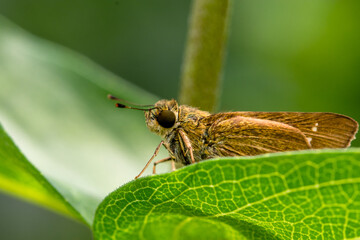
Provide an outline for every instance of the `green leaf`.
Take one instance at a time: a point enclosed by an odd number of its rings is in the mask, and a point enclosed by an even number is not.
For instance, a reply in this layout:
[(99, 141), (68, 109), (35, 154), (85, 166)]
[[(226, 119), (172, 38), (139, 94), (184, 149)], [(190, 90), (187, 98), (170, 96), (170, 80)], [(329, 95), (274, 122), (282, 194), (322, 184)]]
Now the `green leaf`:
[(360, 149), (350, 149), (348, 150), (332, 150), (293, 152), (232, 159), (211, 160), (188, 166), (172, 173), (147, 177), (128, 183), (110, 194), (101, 204), (97, 210), (94, 223), (94, 231), (97, 239), (345, 239), (360, 238)]
[[(26, 157), (87, 221), (91, 225), (97, 206), (106, 195), (118, 186), (134, 178), (142, 168), (160, 141), (158, 137), (147, 130), (142, 112), (114, 108), (114, 102), (107, 99), (107, 94), (111, 93), (124, 99), (142, 104), (152, 104), (156, 101), (155, 97), (107, 71), (87, 58), (68, 49), (29, 34), (0, 16), (0, 122)], [(0, 176), (5, 181), (8, 176)], [(17, 175), (15, 167), (13, 174)]]
[(59, 212), (60, 213), (64, 214), (85, 222), (83, 218), (43, 176), (22, 154), (5, 132), (0, 124), (0, 188), (5, 191), (14, 195), (22, 197)]

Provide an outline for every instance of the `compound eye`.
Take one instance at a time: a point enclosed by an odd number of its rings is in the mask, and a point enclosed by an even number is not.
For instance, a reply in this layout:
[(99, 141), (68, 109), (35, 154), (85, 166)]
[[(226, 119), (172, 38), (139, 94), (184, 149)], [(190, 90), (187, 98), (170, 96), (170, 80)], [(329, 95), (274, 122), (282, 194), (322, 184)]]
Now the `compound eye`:
[(160, 125), (165, 128), (171, 128), (175, 123), (175, 115), (172, 111), (168, 110), (162, 110), (157, 117), (157, 120)]

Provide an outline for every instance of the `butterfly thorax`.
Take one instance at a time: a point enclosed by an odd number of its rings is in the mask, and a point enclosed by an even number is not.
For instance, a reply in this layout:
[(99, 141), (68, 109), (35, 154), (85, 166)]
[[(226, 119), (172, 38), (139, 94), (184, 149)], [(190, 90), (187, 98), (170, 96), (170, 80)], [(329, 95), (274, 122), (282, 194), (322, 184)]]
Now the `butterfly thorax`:
[[(206, 117), (210, 116), (210, 112), (202, 111), (196, 108), (183, 105), (179, 106), (175, 100), (160, 100), (155, 105), (155, 109), (145, 112), (146, 123), (148, 128), (162, 138), (170, 153), (178, 162), (182, 162), (184, 164), (190, 164), (191, 160), (183, 139), (180, 137), (180, 131), (184, 132), (189, 140), (193, 149), (194, 158), (197, 161), (201, 160), (201, 148), (203, 144), (202, 140), (206, 131), (206, 127), (201, 120)], [(175, 116), (175, 121), (174, 125), (168, 128), (164, 128), (159, 124), (158, 117), (163, 110), (169, 110), (173, 112)]]
[(204, 125), (202, 119), (203, 119), (211, 115), (209, 112), (198, 110), (197, 108), (191, 107), (184, 105), (179, 106), (177, 126), (164, 138), (165, 143), (167, 143), (175, 158), (177, 162), (180, 162), (186, 165), (191, 163), (190, 153), (187, 149), (186, 144), (181, 136), (180, 131), (182, 131), (187, 137), (192, 147), (193, 154), (195, 161), (200, 161), (202, 153), (204, 135), (206, 134), (207, 126)]

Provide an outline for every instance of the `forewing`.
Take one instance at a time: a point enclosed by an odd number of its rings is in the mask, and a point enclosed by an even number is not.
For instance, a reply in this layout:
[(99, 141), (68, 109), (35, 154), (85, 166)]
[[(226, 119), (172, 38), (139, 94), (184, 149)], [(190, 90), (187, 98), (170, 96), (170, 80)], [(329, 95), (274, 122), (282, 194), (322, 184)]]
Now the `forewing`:
[(206, 152), (208, 152), (211, 157), (216, 156), (258, 155), (258, 154), (274, 152), (307, 149), (311, 148), (308, 141), (303, 133), (296, 128), (283, 123), (264, 119), (258, 119), (250, 117), (222, 115), (215, 114), (207, 123), (209, 126), (207, 134), (208, 134), (208, 142)]
[(332, 113), (313, 113), (291, 112), (233, 112), (237, 116), (250, 117), (260, 119), (264, 119), (287, 124), (298, 129), (306, 136), (310, 143), (312, 148), (316, 149), (321, 148), (342, 148), (350, 146), (351, 141), (355, 139), (355, 135), (358, 130), (358, 123), (353, 119), (343, 115)]

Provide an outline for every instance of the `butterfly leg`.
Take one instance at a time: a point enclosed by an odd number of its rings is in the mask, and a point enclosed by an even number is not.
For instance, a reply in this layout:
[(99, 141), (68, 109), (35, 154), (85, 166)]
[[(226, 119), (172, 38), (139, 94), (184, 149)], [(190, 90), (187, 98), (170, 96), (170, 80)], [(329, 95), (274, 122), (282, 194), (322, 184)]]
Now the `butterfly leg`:
[(174, 159), (171, 163), (172, 172), (173, 171), (175, 171), (176, 170), (175, 161)]
[(152, 156), (147, 163), (140, 173), (135, 177), (135, 179), (139, 178), (147, 168), (151, 162), (157, 155), (159, 151), (160, 148), (164, 143), (162, 140), (155, 150), (154, 154)]
[(196, 163), (195, 162), (193, 154), (193, 149), (189, 139), (185, 132), (181, 129), (180, 128), (179, 133), (183, 141), (184, 142), (187, 149), (190, 153), (191, 161), (192, 163)]
[[(169, 161), (172, 161), (172, 167), (175, 167), (174, 162), (173, 156), (172, 158), (171, 156), (160, 160), (159, 160), (155, 162), (154, 161), (153, 170), (153, 174), (156, 174), (156, 166), (157, 164)], [(174, 170), (173, 168), (172, 170)]]

